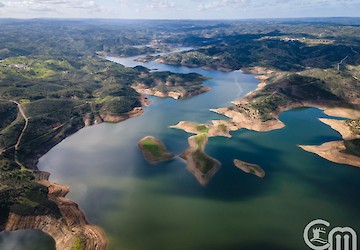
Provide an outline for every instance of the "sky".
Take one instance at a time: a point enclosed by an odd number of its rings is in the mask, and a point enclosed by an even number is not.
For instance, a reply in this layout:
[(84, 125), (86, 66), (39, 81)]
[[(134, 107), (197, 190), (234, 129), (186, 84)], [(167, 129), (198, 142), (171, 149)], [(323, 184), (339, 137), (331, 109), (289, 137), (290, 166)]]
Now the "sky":
[(128, 19), (237, 19), (260, 18), (311, 17), (326, 17), (345, 16), (360, 17), (360, 0), (90, 0), (0, 0), (0, 18), (105, 18)]

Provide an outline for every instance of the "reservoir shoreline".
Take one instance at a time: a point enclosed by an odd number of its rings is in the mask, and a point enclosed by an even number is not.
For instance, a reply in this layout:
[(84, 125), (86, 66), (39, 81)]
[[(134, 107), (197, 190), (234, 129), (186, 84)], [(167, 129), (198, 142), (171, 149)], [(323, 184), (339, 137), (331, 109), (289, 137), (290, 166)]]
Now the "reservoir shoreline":
[[(231, 101), (236, 99), (231, 99), (233, 100), (228, 100)], [(254, 88), (255, 88), (255, 86), (251, 86)], [(211, 94), (211, 91), (210, 92)], [(248, 92), (248, 91), (247, 90), (247, 92)], [(209, 111), (209, 113), (210, 113), (210, 112)]]

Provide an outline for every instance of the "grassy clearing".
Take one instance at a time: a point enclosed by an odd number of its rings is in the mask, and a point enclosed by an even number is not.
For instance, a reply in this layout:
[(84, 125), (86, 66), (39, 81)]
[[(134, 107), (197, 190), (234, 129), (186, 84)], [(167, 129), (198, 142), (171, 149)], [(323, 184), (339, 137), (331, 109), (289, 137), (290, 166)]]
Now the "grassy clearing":
[(149, 136), (146, 137), (139, 141), (138, 145), (140, 150), (142, 151), (145, 158), (149, 163), (156, 164), (160, 162), (165, 161), (172, 159), (174, 155), (172, 153), (168, 152), (164, 144), (160, 141), (153, 137)]
[(150, 139), (147, 139), (143, 141), (142, 140), (141, 144), (143, 148), (153, 156), (159, 158), (157, 157), (161, 157), (161, 156), (165, 151), (161, 148), (159, 144), (154, 141)]
[(203, 148), (204, 145), (206, 140), (207, 136), (206, 134), (201, 134), (194, 137), (194, 138), (197, 145), (199, 149)]
[(23, 106), (24, 105), (30, 104), (31, 101), (28, 99), (21, 99), (20, 102)]
[(221, 124), (218, 125), (219, 130), (225, 133), (229, 131), (228, 130), (226, 126), (227, 125)]
[(197, 127), (196, 128), (199, 133), (206, 133), (207, 134), (209, 132), (210, 128), (208, 126), (204, 125), (197, 125)]
[(77, 238), (74, 243), (71, 249), (72, 250), (84, 250), (85, 248), (83, 243), (81, 239), (79, 238)]

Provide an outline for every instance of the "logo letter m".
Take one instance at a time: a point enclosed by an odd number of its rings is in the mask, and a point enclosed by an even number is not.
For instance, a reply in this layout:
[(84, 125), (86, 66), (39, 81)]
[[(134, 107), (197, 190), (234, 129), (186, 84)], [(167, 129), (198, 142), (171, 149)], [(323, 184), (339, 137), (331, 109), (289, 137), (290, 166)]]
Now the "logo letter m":
[(348, 227), (337, 227), (333, 229), (329, 233), (328, 237), (328, 241), (330, 244), (329, 250), (357, 250), (357, 235), (355, 231), (352, 228)]

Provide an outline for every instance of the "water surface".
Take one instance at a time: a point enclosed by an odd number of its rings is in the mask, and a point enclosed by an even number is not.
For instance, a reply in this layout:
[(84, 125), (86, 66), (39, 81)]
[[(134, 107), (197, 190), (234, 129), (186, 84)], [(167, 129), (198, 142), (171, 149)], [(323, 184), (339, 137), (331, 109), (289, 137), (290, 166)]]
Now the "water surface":
[(8, 232), (0, 232), (0, 249), (3, 250), (55, 250), (55, 241), (51, 237), (44, 233), (39, 230), (18, 230), (20, 231)]

